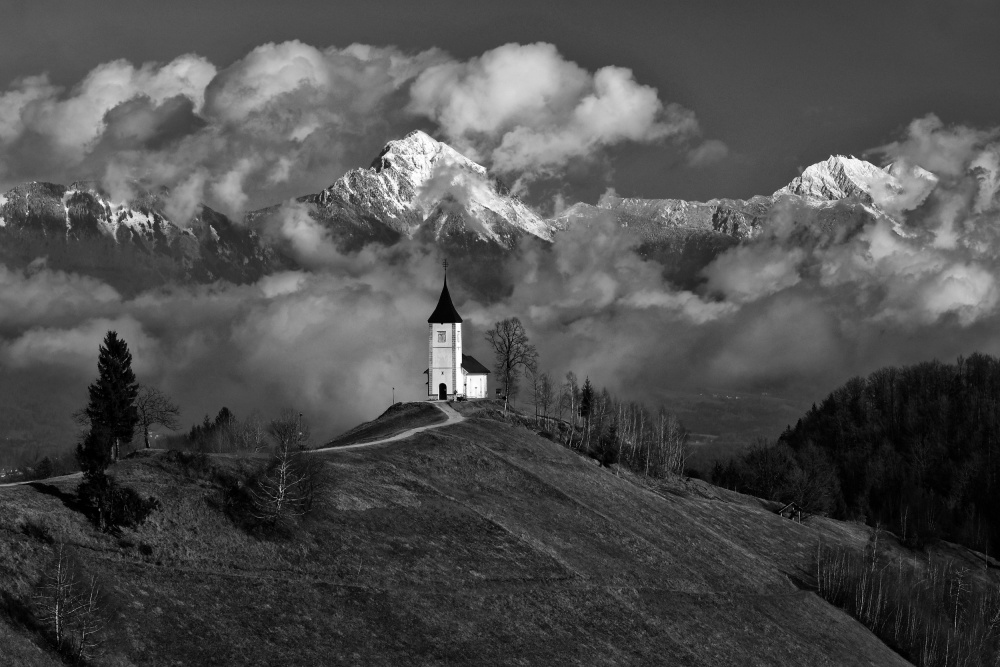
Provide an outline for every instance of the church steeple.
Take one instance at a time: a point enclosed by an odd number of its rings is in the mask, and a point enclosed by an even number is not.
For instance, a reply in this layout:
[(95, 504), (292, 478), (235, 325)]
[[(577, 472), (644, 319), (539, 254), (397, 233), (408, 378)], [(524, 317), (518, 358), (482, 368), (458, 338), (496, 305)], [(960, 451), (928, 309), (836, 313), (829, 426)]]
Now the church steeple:
[(464, 383), (461, 366), (462, 360), (461, 319), (453, 305), (447, 284), (447, 259), (443, 263), (445, 271), (443, 288), (437, 306), (428, 320), (428, 396), (443, 400), (465, 394)]
[(447, 285), (447, 260), (444, 260), (443, 264), (445, 271), (443, 288), (436, 308), (428, 319), (428, 323), (462, 323), (463, 321), (454, 306)]
[(456, 311), (447, 286), (447, 273), (448, 263), (446, 259), (443, 263), (444, 271), (444, 281), (438, 304), (428, 320), (428, 351), (427, 398), (442, 400), (461, 398), (486, 398), (488, 394), (487, 379), (489, 371), (471, 356), (463, 354), (462, 335), (462, 319)]

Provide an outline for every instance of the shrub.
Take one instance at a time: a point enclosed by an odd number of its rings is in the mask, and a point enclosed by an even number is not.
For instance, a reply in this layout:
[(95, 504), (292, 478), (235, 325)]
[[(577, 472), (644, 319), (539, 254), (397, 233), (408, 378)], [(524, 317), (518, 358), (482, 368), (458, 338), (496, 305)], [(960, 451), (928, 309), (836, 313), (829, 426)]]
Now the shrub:
[(160, 507), (159, 501), (154, 498), (143, 499), (133, 488), (118, 484), (113, 478), (102, 473), (98, 473), (85, 476), (77, 491), (78, 499), (91, 510), (91, 518), (101, 531), (116, 533), (122, 528), (133, 528), (143, 523), (149, 514)]
[(45, 479), (50, 477), (53, 475), (54, 465), (51, 459), (46, 455), (39, 463), (35, 469), (34, 474), (34, 479)]

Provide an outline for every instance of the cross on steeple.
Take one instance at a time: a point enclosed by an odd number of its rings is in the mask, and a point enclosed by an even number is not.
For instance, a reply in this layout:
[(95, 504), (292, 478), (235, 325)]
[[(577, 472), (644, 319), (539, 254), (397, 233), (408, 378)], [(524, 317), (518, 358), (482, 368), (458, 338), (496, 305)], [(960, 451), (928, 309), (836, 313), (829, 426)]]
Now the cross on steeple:
[(448, 262), (447, 258), (445, 258), (442, 263), (443, 269), (444, 267), (445, 274), (447, 273), (448, 263)]

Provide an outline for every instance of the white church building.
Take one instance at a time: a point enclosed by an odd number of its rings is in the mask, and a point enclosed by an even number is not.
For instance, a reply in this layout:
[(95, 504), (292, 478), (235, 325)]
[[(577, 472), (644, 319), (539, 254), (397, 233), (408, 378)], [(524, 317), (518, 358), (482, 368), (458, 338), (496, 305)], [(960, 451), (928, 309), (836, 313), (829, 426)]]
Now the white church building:
[(471, 398), (487, 398), (487, 378), (490, 371), (472, 356), (463, 354), (462, 335), (462, 319), (453, 305), (447, 285), (447, 276), (445, 272), (444, 284), (437, 306), (428, 319), (429, 334), (428, 345), (427, 395), (429, 399), (448, 400), (460, 397)]

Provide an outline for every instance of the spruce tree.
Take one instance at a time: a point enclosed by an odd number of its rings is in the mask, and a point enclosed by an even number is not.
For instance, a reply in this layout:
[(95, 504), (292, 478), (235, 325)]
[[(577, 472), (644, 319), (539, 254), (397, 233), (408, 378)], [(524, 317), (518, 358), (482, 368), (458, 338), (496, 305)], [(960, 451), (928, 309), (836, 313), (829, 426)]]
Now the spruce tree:
[(594, 395), (593, 387), (588, 376), (585, 380), (580, 399), (580, 416), (586, 419), (590, 418)]
[(580, 416), (584, 421), (584, 433), (583, 440), (581, 444), (582, 451), (587, 451), (590, 438), (591, 415), (594, 401), (594, 390), (588, 376), (585, 380), (581, 393), (579, 410)]
[(120, 442), (131, 440), (139, 418), (136, 403), (138, 384), (131, 367), (132, 356), (125, 341), (119, 338), (115, 331), (109, 331), (99, 349), (98, 367), (99, 375), (96, 381), (89, 386), (89, 402), (84, 412), (90, 423), (90, 432), (78, 449), (78, 457), (85, 472), (102, 472), (109, 461), (117, 460), (120, 455)]

